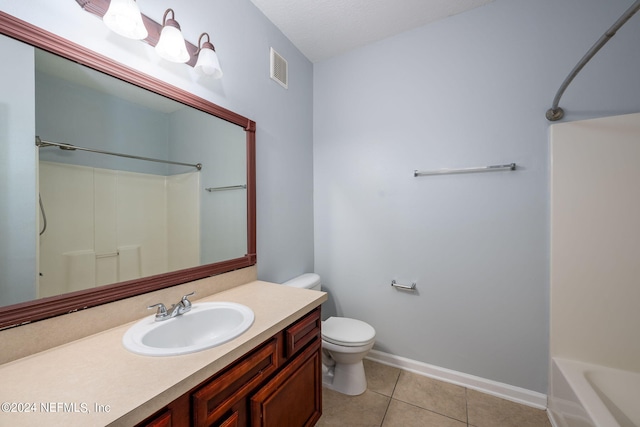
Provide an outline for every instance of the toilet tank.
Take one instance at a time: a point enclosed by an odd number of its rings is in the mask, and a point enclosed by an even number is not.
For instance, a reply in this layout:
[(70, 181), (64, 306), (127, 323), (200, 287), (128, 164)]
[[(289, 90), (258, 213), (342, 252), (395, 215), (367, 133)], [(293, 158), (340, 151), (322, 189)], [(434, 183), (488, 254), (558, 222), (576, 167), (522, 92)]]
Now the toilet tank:
[(321, 291), (321, 285), (320, 276), (315, 273), (307, 273), (296, 277), (282, 284), (283, 285), (301, 288), (316, 290)]

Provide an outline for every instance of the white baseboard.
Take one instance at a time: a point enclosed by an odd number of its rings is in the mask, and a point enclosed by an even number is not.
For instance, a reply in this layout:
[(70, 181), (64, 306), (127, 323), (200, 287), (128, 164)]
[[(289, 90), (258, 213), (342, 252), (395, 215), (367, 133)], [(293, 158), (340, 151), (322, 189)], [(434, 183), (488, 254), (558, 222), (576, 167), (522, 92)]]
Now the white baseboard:
[(561, 424), (555, 417), (554, 413), (548, 408), (547, 409), (547, 415), (552, 426), (553, 427), (562, 427), (562, 425), (566, 425), (565, 423)]
[(371, 350), (368, 354), (366, 358), (372, 361), (391, 366), (439, 380), (472, 389), (504, 399), (535, 408), (545, 410), (547, 407), (547, 395), (518, 387), (455, 371), (375, 350)]

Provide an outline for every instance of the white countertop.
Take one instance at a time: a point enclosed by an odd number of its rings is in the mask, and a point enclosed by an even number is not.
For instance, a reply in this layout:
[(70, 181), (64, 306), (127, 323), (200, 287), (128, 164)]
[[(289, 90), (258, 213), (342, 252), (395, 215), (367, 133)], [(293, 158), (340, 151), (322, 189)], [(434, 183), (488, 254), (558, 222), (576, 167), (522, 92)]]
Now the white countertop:
[(324, 292), (294, 288), (266, 282), (256, 281), (195, 301), (230, 301), (246, 305), (254, 311), (255, 321), (245, 333), (228, 343), (196, 353), (178, 356), (160, 357), (139, 356), (128, 351), (122, 346), (122, 336), (132, 323), (121, 326), (48, 350), (0, 366), (0, 425), (31, 426), (83, 426), (132, 425), (142, 420), (223, 368), (239, 357), (319, 305), (328, 298)]

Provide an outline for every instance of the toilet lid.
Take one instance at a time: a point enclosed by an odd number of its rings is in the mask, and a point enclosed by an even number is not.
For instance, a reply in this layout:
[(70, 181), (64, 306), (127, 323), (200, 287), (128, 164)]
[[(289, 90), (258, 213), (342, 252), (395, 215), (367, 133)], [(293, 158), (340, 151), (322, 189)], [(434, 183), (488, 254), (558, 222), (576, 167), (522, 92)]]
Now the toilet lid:
[(331, 317), (322, 322), (322, 338), (327, 341), (337, 345), (349, 346), (354, 347), (368, 344), (375, 339), (375, 329), (368, 324), (362, 321), (354, 319), (341, 317)]

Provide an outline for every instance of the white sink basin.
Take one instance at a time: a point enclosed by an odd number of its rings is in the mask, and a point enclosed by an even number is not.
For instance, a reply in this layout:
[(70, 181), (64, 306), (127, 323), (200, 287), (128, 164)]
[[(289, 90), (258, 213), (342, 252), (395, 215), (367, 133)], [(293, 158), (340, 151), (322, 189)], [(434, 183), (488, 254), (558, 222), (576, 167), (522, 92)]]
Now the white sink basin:
[(138, 322), (128, 329), (123, 337), (123, 344), (126, 349), (134, 353), (150, 356), (172, 356), (196, 352), (222, 344), (239, 336), (251, 326), (254, 320), (254, 312), (248, 307), (240, 304), (228, 302), (208, 302), (203, 303), (194, 303), (190, 311), (177, 317), (157, 322), (154, 315), (145, 318)]

